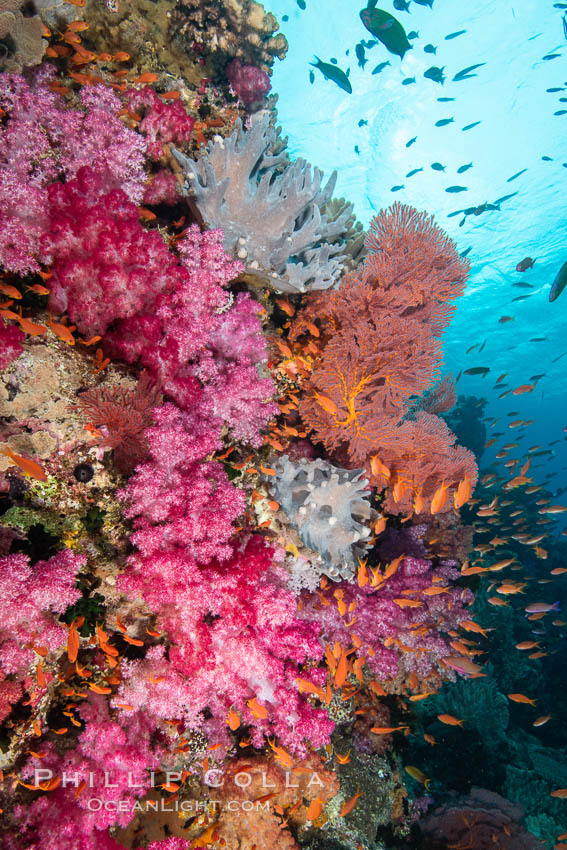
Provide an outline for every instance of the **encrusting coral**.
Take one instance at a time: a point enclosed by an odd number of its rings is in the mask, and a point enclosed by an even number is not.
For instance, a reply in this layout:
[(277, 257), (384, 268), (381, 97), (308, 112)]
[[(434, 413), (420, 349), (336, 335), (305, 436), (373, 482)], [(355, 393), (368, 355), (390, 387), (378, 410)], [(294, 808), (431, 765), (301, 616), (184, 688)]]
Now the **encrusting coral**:
[(23, 15), (24, 0), (0, 0), (0, 71), (21, 72), (24, 68), (37, 65), (41, 62), (48, 42), (43, 36), (43, 23), (38, 15)]

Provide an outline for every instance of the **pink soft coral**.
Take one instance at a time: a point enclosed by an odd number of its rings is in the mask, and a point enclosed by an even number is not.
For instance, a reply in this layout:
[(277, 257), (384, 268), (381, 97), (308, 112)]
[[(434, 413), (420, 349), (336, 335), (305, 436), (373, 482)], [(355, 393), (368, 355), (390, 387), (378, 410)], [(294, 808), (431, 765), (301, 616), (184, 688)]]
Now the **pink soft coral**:
[(24, 333), (14, 325), (12, 326), (6, 326), (3, 319), (0, 317), (0, 370), (4, 369), (23, 352), (22, 343), (25, 338)]
[(162, 154), (164, 144), (172, 143), (179, 145), (190, 140), (195, 120), (186, 111), (181, 101), (177, 100), (165, 104), (151, 87), (147, 86), (139, 90), (129, 90), (125, 95), (129, 109), (143, 115), (140, 125), (140, 130), (147, 140), (147, 148), (148, 156), (154, 160), (158, 160)]

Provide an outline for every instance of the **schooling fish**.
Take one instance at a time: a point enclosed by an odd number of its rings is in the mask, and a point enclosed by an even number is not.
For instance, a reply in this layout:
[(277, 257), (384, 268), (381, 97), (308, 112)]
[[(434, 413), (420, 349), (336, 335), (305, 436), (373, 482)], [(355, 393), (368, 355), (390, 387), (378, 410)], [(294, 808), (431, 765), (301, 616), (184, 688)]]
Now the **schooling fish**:
[(431, 44), (427, 44), (424, 48), (424, 52), (431, 54), (436, 54), (437, 48)]
[(418, 173), (423, 171), (423, 170), (422, 166), (421, 168), (417, 168), (412, 170), (406, 174), (406, 178), (412, 177), (413, 176)]
[(526, 257), (516, 265), (516, 272), (524, 272), (533, 267), (536, 260), (530, 257)]
[(464, 374), (469, 375), (481, 375), (485, 377), (491, 369), (488, 367), (484, 367), (478, 366), (480, 367), (473, 367), (469, 369), (464, 371)]
[(368, 61), (365, 55), (365, 51), (364, 46), (360, 43), (358, 43), (355, 48), (355, 52), (358, 62), (358, 66), (364, 69), (364, 68)]
[(442, 127), (454, 122), (454, 118), (450, 118), (448, 119), (441, 119), (436, 122), (435, 121), (435, 126), (438, 127)]
[(320, 71), (326, 79), (331, 80), (348, 93), (352, 93), (352, 87), (347, 75), (339, 68), (329, 63), (322, 62), (316, 55), (315, 57), (317, 61), (316, 63), (309, 63)]
[(439, 102), (450, 102), (455, 101), (455, 98), (447, 97), (441, 97), (437, 98), (438, 103)]
[(405, 78), (402, 82), (402, 85), (406, 86), (417, 82), (415, 77), (407, 77), (409, 78)]
[(524, 173), (529, 169), (525, 168), (520, 171), (516, 173), (506, 180), (507, 183), (514, 181), (515, 179)]
[(418, 5), (427, 6), (431, 7), (432, 8), (434, 0), (414, 0)]
[(392, 192), (396, 192), (404, 188), (404, 184), (399, 184), (401, 185), (396, 185), (392, 187), (390, 191)]
[(393, 0), (393, 5), (396, 10), (401, 11), (405, 11), (409, 12), (409, 2), (406, 1), (408, 0)]
[(407, 34), (407, 38), (410, 40), (413, 40), (419, 38), (419, 33), (418, 31), (414, 31), (412, 30)]
[(446, 77), (443, 73), (445, 65), (441, 68), (437, 66), (432, 66), (424, 72), (423, 76), (428, 79), (440, 84), (443, 84)]
[(461, 81), (478, 75), (472, 74), (471, 72), (481, 67), (487, 63), (477, 63), (477, 64), (469, 66), (464, 69), (460, 71), (453, 77), (453, 81)]
[(462, 126), (462, 131), (466, 131), (471, 129), (483, 122), (479, 121), (474, 122), (463, 127)]
[(471, 168), (473, 167), (473, 163), (469, 163), (460, 167), (457, 169), (457, 173), (460, 174), (465, 172)]
[(436, 162), (430, 165), (433, 170), (439, 171), (443, 171), (444, 172), (446, 168), (447, 167), (438, 162)]
[(403, 26), (394, 16), (383, 10), (376, 8), (377, 0), (368, 0), (367, 7), (360, 12), (360, 17), (364, 25), (372, 35), (376, 37), (386, 48), (390, 52), (402, 58), (411, 47)]
[(374, 75), (381, 73), (382, 70), (387, 66), (391, 65), (390, 61), (385, 61), (380, 63), (375, 67), (371, 73)]
[(552, 302), (556, 300), (561, 294), (567, 284), (567, 261), (561, 267), (552, 285), (549, 295), (549, 301)]
[(367, 125), (368, 125), (368, 120), (360, 119), (358, 122), (358, 126), (361, 127)]
[(454, 185), (449, 187), (444, 190), (448, 193), (459, 193), (464, 191), (468, 191), (468, 189), (469, 188), (458, 185)]
[(415, 143), (418, 137), (416, 137), (418, 136), (414, 137), (407, 142), (405, 146), (408, 148)]
[(451, 40), (467, 32), (466, 30), (461, 30), (449, 34), (445, 36), (445, 40)]

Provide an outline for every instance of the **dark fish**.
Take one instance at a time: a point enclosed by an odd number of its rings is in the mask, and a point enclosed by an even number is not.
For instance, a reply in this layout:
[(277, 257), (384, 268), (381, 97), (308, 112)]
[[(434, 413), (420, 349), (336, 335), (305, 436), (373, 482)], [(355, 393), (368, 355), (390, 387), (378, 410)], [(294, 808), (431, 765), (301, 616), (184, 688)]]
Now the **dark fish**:
[[(332, 57), (331, 56), (330, 61), (333, 65), (337, 65), (338, 64), (338, 60), (334, 57)], [(348, 51), (347, 54), (348, 56)]]
[(396, 185), (391, 188), (391, 192), (396, 192), (404, 188), (404, 184), (400, 184), (402, 185)]
[(305, 10), (306, 8), (306, 4), (305, 0), (296, 0), (298, 6), (301, 10)]
[(406, 1), (408, 0), (393, 0), (393, 5), (396, 10), (401, 11), (408, 11), (409, 13), (409, 2)]
[(561, 267), (552, 285), (549, 295), (549, 301), (552, 302), (556, 300), (561, 294), (567, 284), (567, 261)]
[(544, 161), (553, 161), (551, 157), (545, 155), (540, 158)]
[(473, 367), (464, 371), (463, 374), (468, 375), (481, 375), (485, 377), (491, 369), (488, 367), (484, 367), (478, 366), (480, 367)]
[(468, 191), (467, 187), (460, 186), (458, 185), (454, 185), (449, 187), (444, 190), (448, 193), (459, 193), (464, 191)]
[(511, 199), (513, 197), (518, 194), (518, 192), (514, 192), (514, 193), (509, 194), (498, 199), (494, 201), (494, 204), (498, 205), (498, 204), (502, 203), (507, 200)]
[(514, 320), (514, 317), (508, 316), (503, 316), (497, 321), (500, 323), (504, 324)]
[(513, 181), (528, 170), (529, 169), (525, 168), (520, 171), (516, 173), (506, 180), (507, 184)]
[(470, 73), (486, 64), (487, 63), (477, 63), (477, 64), (469, 66), (466, 68), (461, 70), (453, 77), (453, 81), (461, 81), (468, 78), (473, 77), (478, 75)]
[(534, 285), (524, 282), (518, 282), (513, 284), (514, 287), (519, 288), (528, 289), (532, 289)]
[(445, 36), (445, 40), (451, 40), (467, 32), (466, 30), (461, 30), (449, 34)]
[(516, 272), (524, 272), (533, 267), (535, 260), (530, 257), (526, 257), (516, 265)]
[(564, 88), (560, 87), (554, 87), (546, 89), (546, 92), (551, 93), (555, 93), (560, 92), (565, 90)]
[(471, 129), (483, 122), (480, 121), (480, 120), (473, 123), (467, 125), (461, 128), (463, 132)]
[(368, 120), (362, 119), (361, 118), (358, 122), (358, 126), (361, 127), (367, 125), (368, 125)]
[(434, 0), (414, 0), (418, 5), (427, 6), (431, 7), (432, 8)]
[(409, 40), (414, 40), (418, 38), (419, 38), (419, 32), (417, 31), (413, 31), (413, 30), (409, 32), (407, 36)]
[(309, 63), (322, 72), (324, 78), (334, 82), (342, 89), (348, 93), (352, 93), (352, 87), (347, 75), (339, 68), (331, 64), (323, 62), (316, 56), (317, 63)]
[(472, 246), (469, 247), (462, 252), (460, 253), (460, 257), (463, 258), (467, 256), (470, 252), (472, 250)]
[(438, 127), (442, 127), (454, 122), (454, 118), (449, 118), (451, 119), (441, 119), (436, 122), (435, 121), (435, 126)]
[(564, 15), (562, 19), (563, 28), (564, 34), (564, 36), (567, 40), (567, 17)]
[(354, 148), (355, 153), (357, 153), (357, 155), (360, 155), (360, 150), (358, 145), (355, 145)]
[(552, 54), (548, 54), (542, 57), (543, 62), (544, 61), (548, 61), (553, 59), (561, 57), (562, 54), (558, 53), (554, 53)]
[(315, 80), (315, 76), (313, 70), (310, 70), (309, 75), (309, 79), (311, 84), (314, 84)]
[(413, 176), (418, 173), (423, 171), (423, 169), (421, 166), (420, 168), (416, 168), (412, 170), (406, 174), (406, 178), (412, 177)]
[(526, 300), (530, 297), (532, 296), (530, 295), (522, 295), (524, 296), (519, 296), (513, 299), (512, 298), (513, 302), (518, 302)]
[(445, 171), (446, 167), (447, 166), (443, 166), (440, 162), (436, 162), (430, 165), (433, 170), (440, 171)]
[(436, 54), (437, 49), (436, 47), (429, 43), (423, 48), (426, 53), (432, 54)]
[(383, 10), (375, 8), (375, 0), (369, 0), (367, 7), (360, 12), (360, 17), (364, 25), (374, 37), (378, 39), (387, 49), (390, 52), (402, 58), (411, 47), (404, 28), (400, 22), (393, 16), (387, 12)]
[(379, 74), (386, 66), (391, 65), (390, 61), (385, 61), (380, 63), (373, 69), (372, 74), (373, 75)]
[(413, 138), (409, 140), (406, 144), (406, 148), (408, 148), (415, 143), (418, 137), (413, 137)]
[(460, 174), (465, 172), (471, 168), (473, 167), (473, 163), (469, 163), (460, 167), (457, 169), (457, 173)]
[(547, 375), (545, 374), (547, 373), (540, 373), (530, 377), (529, 381), (539, 380)]
[(432, 66), (424, 72), (423, 76), (428, 79), (440, 84), (443, 84), (446, 77), (443, 73), (444, 67), (442, 68), (436, 66)]
[(535, 337), (537, 338), (532, 338), (528, 341), (530, 342), (534, 342), (538, 343), (540, 342), (547, 341), (547, 337)]
[(365, 56), (365, 51), (364, 46), (360, 43), (358, 43), (355, 48), (355, 53), (358, 60), (358, 66), (364, 69), (364, 68), (368, 61)]
[(405, 78), (402, 82), (402, 85), (406, 86), (417, 82), (415, 77), (407, 77), (409, 78)]
[(487, 340), (485, 340), (479, 349), (479, 353), (482, 352), (486, 344)]
[(288, 22), (289, 20), (289, 16), (287, 15), (283, 15), (282, 17), (282, 21), (284, 22)]
[(560, 355), (552, 360), (552, 363), (558, 362), (563, 357), (567, 354), (567, 352), (565, 352)]
[(562, 109), (562, 110), (555, 111), (554, 114), (556, 116), (560, 116), (566, 114), (567, 114), (567, 110), (566, 109)]
[(455, 98), (447, 97), (441, 97), (437, 98), (438, 103), (439, 102), (450, 102), (455, 101)]

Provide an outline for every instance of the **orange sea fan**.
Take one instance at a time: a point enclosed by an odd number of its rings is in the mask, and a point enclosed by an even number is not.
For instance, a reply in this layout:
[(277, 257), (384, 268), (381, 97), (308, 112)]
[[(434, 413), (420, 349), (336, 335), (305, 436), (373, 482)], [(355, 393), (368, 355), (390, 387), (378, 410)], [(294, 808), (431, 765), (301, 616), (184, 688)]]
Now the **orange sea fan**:
[(431, 389), (425, 397), (420, 401), (419, 408), (423, 411), (428, 413), (437, 414), (451, 410), (457, 402), (456, 385), (453, 375), (446, 374), (435, 387)]
[(432, 217), (409, 206), (396, 202), (392, 207), (381, 211), (374, 219), (365, 243), (370, 253), (355, 273), (377, 289), (381, 296), (381, 308), (406, 316), (411, 316), (429, 324), (430, 331), (437, 335), (449, 324), (454, 308), (453, 300), (463, 294), (464, 286), (469, 274), (469, 260), (459, 256), (455, 243), (436, 225)]
[(377, 455), (390, 472), (389, 478), (373, 474), (370, 460), (366, 468), (370, 483), (382, 489), (387, 486), (388, 490), (384, 506), (387, 511), (394, 514), (429, 511), (432, 497), (443, 483), (447, 489), (447, 500), (441, 511), (450, 510), (454, 506), (453, 497), (459, 483), (467, 475), (473, 490), (479, 474), (473, 453), (463, 447), (454, 445), (456, 439), (442, 418), (420, 411), (415, 418), (402, 422), (395, 433), (398, 439), (388, 439), (376, 444), (372, 455)]
[[(439, 341), (423, 334), (418, 322), (385, 315), (374, 324), (359, 321), (355, 326), (336, 333), (326, 347), (321, 364), (313, 374), (299, 411), (306, 424), (314, 430), (316, 439), (323, 442), (329, 451), (347, 443), (350, 458), (354, 461), (365, 460), (369, 450), (401, 418), (405, 404), (411, 396), (421, 394), (437, 377), (441, 354)], [(321, 398), (330, 400), (331, 404), (321, 402)]]

